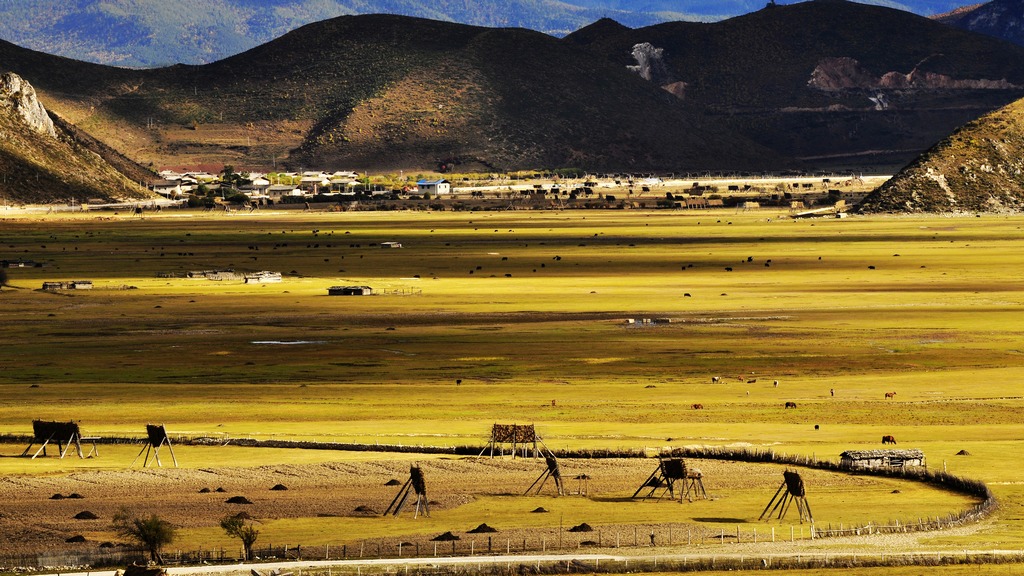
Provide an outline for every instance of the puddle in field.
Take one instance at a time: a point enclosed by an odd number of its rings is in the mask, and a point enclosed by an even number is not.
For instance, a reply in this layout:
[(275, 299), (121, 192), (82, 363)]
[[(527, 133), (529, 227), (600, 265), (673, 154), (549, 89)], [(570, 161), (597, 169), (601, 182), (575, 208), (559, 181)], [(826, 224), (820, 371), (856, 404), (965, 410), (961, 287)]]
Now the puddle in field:
[(323, 341), (309, 341), (303, 340), (289, 341), (269, 340), (264, 341), (252, 341), (251, 344), (258, 345), (300, 345), (319, 344), (323, 344), (327, 342)]

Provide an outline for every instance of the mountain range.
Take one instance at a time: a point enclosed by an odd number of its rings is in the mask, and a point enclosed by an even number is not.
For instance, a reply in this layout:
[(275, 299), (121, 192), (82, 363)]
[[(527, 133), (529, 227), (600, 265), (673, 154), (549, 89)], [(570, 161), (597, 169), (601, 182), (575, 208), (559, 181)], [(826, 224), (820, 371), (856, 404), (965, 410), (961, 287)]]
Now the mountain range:
[(447, 165), (478, 169), (573, 167), (602, 170), (745, 170), (788, 167), (867, 169), (902, 166), (961, 124), (1024, 96), (1024, 49), (897, 10), (847, 2), (822, 0), (771, 8), (716, 23), (670, 22), (635, 30), (605, 18), (562, 39), (523, 29), (496, 29), (397, 16), (349, 16), (311, 24), (244, 53), (206, 65), (139, 70), (84, 63), (0, 43), (0, 62), (29, 80), (60, 116), (137, 161), (155, 166), (218, 163), (269, 168), (281, 162), (291, 167), (327, 166), (378, 170)]
[[(348, 16), (311, 24), (236, 56), (205, 65), (139, 69), (106, 66), (45, 54), (0, 41), (0, 64), (34, 84), (59, 129), (75, 143), (86, 144), (136, 179), (144, 171), (127, 157), (149, 166), (221, 164), (255, 168), (340, 168), (381, 171), (443, 167), (460, 171), (572, 167), (603, 171), (763, 170), (788, 168), (866, 170), (904, 165), (962, 124), (1024, 97), (1024, 47), (962, 31), (905, 11), (833, 0), (820, 0), (786, 6), (779, 5), (715, 23), (670, 22), (634, 29), (605, 18), (561, 39), (522, 28), (489, 28), (399, 16)], [(17, 146), (7, 149), (8, 163), (19, 158)]]
[[(490, 27), (522, 27), (561, 37), (601, 18), (610, 18), (634, 28), (672, 20), (717, 21), (763, 8), (768, 0), (508, 0), (312, 0), (121, 0), (114, 2), (95, 0), (6, 0), (0, 3), (0, 39), (39, 51), (98, 63), (130, 67), (158, 67), (176, 63), (203, 64), (220, 60), (269, 41), (306, 24), (340, 16), (366, 14), (393, 14)], [(962, 4), (956, 0), (871, 0), (872, 3), (928, 15), (952, 10)]]

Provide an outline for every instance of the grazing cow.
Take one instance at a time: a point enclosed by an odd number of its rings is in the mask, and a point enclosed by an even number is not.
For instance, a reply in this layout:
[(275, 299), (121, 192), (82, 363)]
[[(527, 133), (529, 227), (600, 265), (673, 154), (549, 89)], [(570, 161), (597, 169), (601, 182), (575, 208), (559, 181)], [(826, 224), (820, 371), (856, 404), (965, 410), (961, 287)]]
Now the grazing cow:
[(785, 404), (785, 408), (787, 409), (792, 408), (797, 408), (797, 404), (795, 402), (791, 401), (787, 401)]
[(897, 392), (894, 391), (890, 392), (886, 392), (884, 395), (885, 399), (891, 399), (895, 397), (896, 393)]
[(702, 404), (698, 403), (694, 403), (693, 405), (692, 403), (691, 409), (696, 410), (700, 410), (704, 408)]
[(895, 444), (897, 443), (893, 435), (883, 435), (882, 437), (882, 441), (883, 445), (886, 444)]
[(720, 381), (720, 377), (718, 376), (713, 376), (711, 379), (712, 383), (717, 383)]
[(756, 378), (752, 378), (747, 381), (747, 383), (756, 383), (757, 381), (757, 379)]

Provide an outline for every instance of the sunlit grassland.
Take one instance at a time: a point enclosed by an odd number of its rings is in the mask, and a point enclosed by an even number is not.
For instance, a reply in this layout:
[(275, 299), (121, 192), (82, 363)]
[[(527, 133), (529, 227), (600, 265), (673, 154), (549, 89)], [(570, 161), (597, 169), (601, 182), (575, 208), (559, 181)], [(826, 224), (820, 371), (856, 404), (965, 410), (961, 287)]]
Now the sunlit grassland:
[[(933, 537), (936, 544), (1020, 546), (1023, 520), (1016, 454), (1024, 453), (1024, 371), (1024, 217), (885, 217), (792, 221), (775, 212), (577, 212), (258, 214), (237, 217), (167, 214), (139, 219), (91, 215), (4, 220), (0, 257), (44, 260), (46, 268), (8, 270), (11, 288), (0, 292), (4, 361), (0, 381), (0, 432), (28, 434), (31, 419), (79, 420), (89, 434), (139, 434), (145, 422), (164, 422), (172, 433), (438, 445), (481, 444), (493, 422), (535, 423), (550, 448), (627, 448), (744, 443), (833, 460), (845, 449), (879, 447), (883, 433), (926, 452), (929, 466), (988, 481), (1004, 505), (979, 537)], [(284, 283), (262, 285), (157, 277), (158, 273), (214, 268), (284, 271)], [(101, 460), (31, 461), (0, 457), (1, 473), (61, 473), (129, 457), (104, 445)], [(238, 460), (272, 462), (346, 457), (327, 453), (255, 451)], [(360, 284), (409, 294), (346, 298), (326, 296), (328, 285)], [(36, 290), (43, 280), (93, 279), (93, 292), (49, 294)], [(513, 514), (500, 498), (483, 500), (452, 514)], [(626, 326), (626, 318), (669, 318), (670, 325)], [(199, 448), (188, 448), (189, 466), (218, 459)], [(308, 530), (301, 520), (280, 520), (282, 533)], [(617, 515), (592, 501), (589, 518)], [(380, 249), (383, 241), (399, 241), (403, 249)], [(836, 499), (837, 510), (856, 506)], [(744, 507), (765, 500), (760, 492)]]
[[(464, 532), (484, 522), (506, 531), (521, 529), (548, 529), (547, 541), (552, 550), (558, 540), (559, 526), (563, 529), (586, 522), (598, 532), (563, 536), (563, 544), (573, 549), (580, 540), (602, 540), (602, 544), (611, 547), (618, 537), (622, 545), (632, 545), (634, 531), (629, 525), (656, 526), (664, 533), (666, 525), (676, 524), (675, 544), (686, 543), (686, 530), (679, 525), (695, 526), (692, 543), (715, 544), (713, 540), (700, 538), (699, 533), (735, 532), (738, 526), (746, 539), (752, 539), (756, 530), (762, 541), (769, 540), (774, 528), (778, 541), (790, 540), (790, 526), (794, 526), (796, 538), (809, 537), (809, 526), (801, 526), (791, 519), (781, 522), (757, 522), (756, 517), (771, 496), (763, 486), (737, 489), (708, 486), (714, 501), (679, 502), (631, 500), (632, 490), (616, 494), (605, 493), (591, 498), (558, 498), (550, 496), (485, 495), (455, 509), (420, 518), (404, 515), (385, 519), (351, 517), (276, 519), (264, 521), (266, 533), (281, 541), (300, 541), (312, 545), (335, 544), (356, 537), (370, 540), (403, 536), (431, 536), (445, 531)], [(902, 519), (906, 520), (968, 507), (973, 503), (971, 499), (903, 481), (871, 481), (861, 488), (819, 488), (817, 493), (808, 497), (818, 518), (828, 518), (831, 525)], [(213, 527), (188, 530), (186, 538), (228, 547), (233, 544)], [(548, 510), (547, 514), (531, 513), (536, 506)], [(771, 466), (770, 470), (780, 477), (782, 468)], [(486, 542), (486, 535), (477, 539), (477, 547)], [(495, 540), (504, 544), (504, 536), (498, 535)], [(666, 535), (662, 534), (664, 544), (668, 543)], [(898, 486), (899, 494), (891, 494)]]

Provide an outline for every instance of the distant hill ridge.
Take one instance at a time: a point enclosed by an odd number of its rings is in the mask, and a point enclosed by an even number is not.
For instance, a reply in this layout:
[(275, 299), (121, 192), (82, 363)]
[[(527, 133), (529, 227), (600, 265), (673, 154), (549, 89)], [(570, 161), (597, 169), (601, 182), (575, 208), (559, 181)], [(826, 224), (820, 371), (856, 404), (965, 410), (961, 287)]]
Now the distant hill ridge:
[[(303, 25), (340, 16), (386, 13), (490, 27), (522, 27), (561, 37), (605, 16), (635, 28), (672, 20), (694, 20), (713, 21), (750, 12), (764, 7), (768, 0), (567, 0), (556, 2), (544, 0), (476, 0), (472, 2), (449, 0), (214, 0), (120, 0), (116, 3), (97, 0), (8, 0), (0, 3), (0, 38), (35, 50), (106, 64), (133, 67), (158, 67), (176, 63), (201, 64), (216, 61), (265, 43)], [(870, 0), (875, 3), (927, 15), (952, 9), (960, 4), (955, 0)]]
[(945, 24), (958, 28), (1002, 39), (1020, 45), (1024, 45), (1024, 0), (993, 0), (986, 3), (966, 6), (954, 11), (936, 16), (935, 19)]

